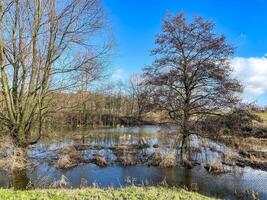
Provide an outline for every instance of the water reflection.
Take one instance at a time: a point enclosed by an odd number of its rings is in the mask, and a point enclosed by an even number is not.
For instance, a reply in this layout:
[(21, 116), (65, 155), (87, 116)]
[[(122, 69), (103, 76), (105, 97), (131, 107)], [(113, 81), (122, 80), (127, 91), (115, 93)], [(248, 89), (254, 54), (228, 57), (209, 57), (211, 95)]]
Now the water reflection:
[(28, 184), (29, 186), (30, 180), (30, 179), (27, 173), (27, 170), (23, 169), (24, 170), (16, 170), (12, 171), (12, 175), (11, 178), (12, 176), (11, 184), (10, 186), (14, 188), (19, 190), (27, 188)]
[[(164, 169), (157, 167), (141, 165), (137, 165), (125, 167), (119, 164), (114, 163), (105, 168), (101, 168), (93, 164), (83, 164), (68, 170), (55, 169), (53, 161), (59, 158), (56, 150), (66, 146), (77, 144), (86, 144), (99, 145), (104, 148), (100, 150), (86, 150), (81, 152), (84, 157), (89, 158), (95, 154), (103, 156), (111, 162), (117, 158), (109, 148), (116, 144), (136, 144), (144, 141), (150, 145), (150, 148), (138, 150), (137, 154), (144, 155), (142, 154), (151, 155), (155, 150), (152, 146), (156, 144), (160, 145), (162, 153), (168, 152), (174, 141), (173, 136), (174, 129), (160, 129), (160, 127), (150, 126), (143, 127), (108, 129), (89, 131), (66, 133), (51, 141), (51, 139), (43, 139), (40, 143), (33, 146), (28, 150), (29, 159), (36, 164), (34, 168), (10, 174), (4, 173), (0, 173), (0, 187), (14, 187), (18, 189), (24, 189), (30, 182), (37, 187), (49, 187), (54, 182), (59, 179), (64, 175), (70, 183), (70, 187), (80, 187), (81, 183), (84, 179), (89, 187), (97, 183), (101, 187), (119, 187), (128, 185), (133, 183), (139, 185), (156, 185), (164, 181), (170, 186), (178, 186), (185, 185), (189, 188), (194, 184), (196, 184), (200, 192), (207, 195), (228, 199), (236, 199), (235, 192), (242, 192), (247, 189), (257, 191), (261, 199), (267, 199), (267, 172), (246, 168), (242, 170), (237, 170), (232, 173), (217, 175), (211, 175), (204, 169), (203, 165), (197, 166), (192, 169), (187, 169), (179, 167)], [(226, 146), (209, 141), (203, 140), (196, 136), (192, 136), (191, 143), (197, 150), (192, 153), (193, 159), (200, 161), (203, 163), (221, 161), (222, 157), (221, 152), (225, 152), (229, 150)], [(209, 143), (212, 147), (206, 145), (203, 143)]]

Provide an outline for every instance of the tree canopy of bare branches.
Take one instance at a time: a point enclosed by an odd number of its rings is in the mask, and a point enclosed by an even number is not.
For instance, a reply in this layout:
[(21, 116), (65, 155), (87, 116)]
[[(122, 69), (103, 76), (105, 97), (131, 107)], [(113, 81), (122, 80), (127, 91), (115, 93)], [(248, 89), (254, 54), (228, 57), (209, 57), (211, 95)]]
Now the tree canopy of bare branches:
[[(105, 24), (105, 14), (99, 0), (67, 0), (63, 1), (57, 0), (0, 0), (0, 62), (2, 94), (4, 101), (5, 109), (0, 115), (1, 121), (9, 129), (14, 142), (17, 146), (24, 147), (37, 141), (41, 135), (42, 119), (49, 102), (46, 97), (53, 91), (62, 90), (66, 90), (71, 87), (76, 87), (81, 80), (80, 76), (85, 77), (90, 81), (99, 78), (103, 65), (102, 60), (109, 50), (109, 44), (99, 44), (93, 41), (99, 40), (98, 34), (103, 28)], [(32, 138), (31, 133), (36, 123), (39, 128), (38, 135)]]
[(138, 120), (141, 120), (143, 116), (143, 114), (151, 110), (152, 108), (152, 102), (150, 96), (151, 89), (148, 85), (144, 84), (143, 78), (142, 76), (137, 74), (133, 74), (130, 78), (130, 83), (129, 87), (131, 96), (133, 97), (133, 101), (134, 103), (136, 108), (135, 115)]
[(234, 53), (234, 48), (226, 43), (225, 37), (214, 33), (214, 24), (199, 17), (195, 17), (192, 22), (187, 22), (183, 13), (176, 16), (169, 14), (163, 23), (161, 33), (157, 35), (155, 42), (157, 46), (151, 53), (155, 56), (155, 60), (151, 66), (145, 68), (146, 83), (155, 87), (154, 93), (154, 97), (162, 109), (168, 111), (170, 118), (176, 121), (181, 130), (183, 136), (182, 141), (182, 150), (181, 155), (188, 150), (189, 144), (190, 127), (200, 119), (208, 115), (221, 113), (235, 105), (239, 102), (239, 94), (243, 89), (237, 80), (232, 78), (231, 73), (231, 68), (229, 64), (229, 57)]

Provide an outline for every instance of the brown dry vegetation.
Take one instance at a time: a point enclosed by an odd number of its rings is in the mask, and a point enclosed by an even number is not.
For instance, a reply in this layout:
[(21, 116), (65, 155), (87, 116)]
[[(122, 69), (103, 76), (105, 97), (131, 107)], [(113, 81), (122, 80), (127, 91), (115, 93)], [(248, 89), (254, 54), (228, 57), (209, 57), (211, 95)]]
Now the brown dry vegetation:
[(7, 170), (5, 171), (10, 171), (23, 170), (32, 167), (32, 163), (29, 162), (26, 155), (26, 150), (22, 148), (18, 148), (13, 146), (9, 137), (0, 137), (0, 169)]
[(237, 157), (230, 154), (226, 152), (224, 155), (225, 160), (230, 162), (234, 161), (238, 165), (244, 167), (244, 166), (248, 166), (264, 170), (267, 170), (267, 139), (265, 138), (245, 137), (226, 135), (228, 136), (221, 136), (218, 140), (233, 148), (238, 150), (239, 152), (240, 157)]
[(164, 156), (162, 160), (159, 164), (160, 167), (163, 168), (171, 168), (177, 165), (176, 158), (176, 152), (174, 151), (170, 151), (172, 152), (168, 152), (167, 155)]
[(218, 174), (227, 173), (232, 171), (231, 169), (226, 167), (221, 163), (211, 163), (206, 165), (205, 164), (205, 169), (210, 173), (214, 174)]
[(151, 147), (147, 144), (119, 144), (108, 148), (116, 155), (117, 159), (114, 161), (109, 162), (104, 158), (95, 154), (91, 159), (86, 159), (81, 156), (81, 151), (91, 149), (96, 149), (98, 150), (107, 148), (97, 146), (85, 145), (76, 145), (64, 147), (56, 151), (59, 153), (59, 159), (55, 162), (55, 167), (62, 169), (68, 169), (84, 163), (93, 163), (101, 167), (105, 167), (112, 163), (118, 163), (124, 166), (129, 166), (139, 164), (158, 166), (162, 168), (169, 168), (177, 166), (177, 160), (176, 158), (177, 154), (176, 150), (170, 151), (163, 155), (160, 148), (155, 148), (155, 152), (151, 155), (147, 154), (143, 154), (139, 155), (137, 151)]

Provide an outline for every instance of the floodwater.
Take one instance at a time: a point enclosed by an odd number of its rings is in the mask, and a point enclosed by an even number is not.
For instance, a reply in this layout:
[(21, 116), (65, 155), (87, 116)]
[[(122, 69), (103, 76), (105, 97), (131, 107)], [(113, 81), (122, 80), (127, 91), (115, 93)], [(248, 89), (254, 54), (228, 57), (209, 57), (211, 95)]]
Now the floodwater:
[[(227, 199), (245, 199), (241, 194), (253, 191), (258, 193), (260, 199), (267, 199), (267, 172), (246, 167), (244, 168), (234, 167), (233, 172), (217, 175), (210, 174), (203, 166), (207, 163), (222, 162), (222, 152), (231, 151), (232, 154), (238, 153), (223, 145), (193, 135), (191, 138), (191, 145), (199, 150), (193, 153), (192, 158), (202, 163), (190, 169), (177, 166), (173, 168), (163, 168), (141, 164), (134, 165), (125, 167), (120, 164), (115, 162), (116, 156), (109, 148), (116, 144), (134, 144), (145, 141), (151, 147), (138, 150), (140, 155), (151, 155), (155, 150), (155, 144), (160, 144), (160, 150), (163, 154), (171, 151), (174, 140), (175, 129), (170, 129), (154, 126), (141, 126), (143, 127), (120, 128), (106, 129), (76, 132), (69, 132), (65, 133), (64, 137), (56, 137), (53, 139), (44, 139), (37, 144), (28, 149), (28, 155), (34, 167), (24, 171), (10, 173), (0, 172), (0, 187), (13, 187), (19, 189), (24, 189), (29, 186), (38, 187), (48, 187), (57, 182), (63, 178), (68, 182), (68, 187), (77, 188), (82, 186), (117, 187), (121, 187), (129, 185), (158, 185), (162, 184), (170, 186), (187, 186), (187, 188), (197, 188), (197, 191), (205, 195)], [(55, 163), (53, 161), (58, 159), (59, 155), (57, 150), (63, 147), (75, 144), (85, 144), (100, 145), (102, 150), (85, 150), (81, 152), (84, 158), (89, 158), (95, 155), (100, 155), (109, 161), (110, 165), (102, 168), (92, 163), (82, 164), (67, 170), (58, 169), (54, 167)]]

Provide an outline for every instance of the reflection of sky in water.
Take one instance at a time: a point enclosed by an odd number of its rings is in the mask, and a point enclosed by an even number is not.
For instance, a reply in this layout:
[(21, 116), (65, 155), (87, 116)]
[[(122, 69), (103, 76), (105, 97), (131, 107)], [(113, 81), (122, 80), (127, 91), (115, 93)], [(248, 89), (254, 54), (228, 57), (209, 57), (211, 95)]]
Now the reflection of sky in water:
[[(100, 150), (85, 150), (80, 153), (86, 158), (90, 158), (95, 155), (99, 155), (104, 157), (109, 161), (115, 161), (117, 156), (108, 148), (116, 144), (136, 144), (144, 141), (150, 145), (150, 148), (139, 150), (135, 153), (138, 155), (150, 155), (156, 150), (152, 146), (155, 144), (161, 144), (161, 153), (165, 154), (172, 150), (170, 147), (174, 141), (174, 136), (170, 132), (175, 133), (175, 129), (162, 129), (152, 126), (144, 126), (144, 127), (109, 129), (94, 130), (89, 133), (85, 131), (81, 133), (85, 138), (73, 140), (69, 138), (54, 142), (44, 141), (31, 147), (28, 152), (29, 156), (33, 161), (38, 163), (34, 169), (27, 172), (27, 176), (35, 184), (44, 187), (59, 179), (63, 174), (70, 182), (72, 187), (79, 187), (82, 179), (85, 179), (89, 186), (96, 182), (99, 186), (106, 187), (110, 186), (119, 187), (129, 184), (129, 179), (136, 184), (145, 184), (155, 185), (165, 179), (168, 184), (172, 186), (183, 185), (189, 185), (196, 182), (202, 193), (227, 199), (233, 199), (234, 190), (243, 191), (246, 189), (254, 190), (260, 193), (261, 199), (267, 199), (267, 172), (252, 169), (248, 167), (243, 169), (239, 168), (235, 172), (216, 176), (207, 173), (203, 166), (197, 166), (190, 170), (178, 167), (170, 169), (162, 169), (158, 167), (151, 167), (140, 165), (125, 167), (118, 164), (113, 164), (105, 168), (100, 168), (93, 164), (84, 164), (68, 170), (59, 170), (54, 168), (52, 163), (47, 162), (50, 159), (57, 159), (58, 155), (56, 150), (66, 146), (70, 146), (74, 144), (89, 144), (101, 146), (105, 148)], [(193, 135), (191, 137), (191, 146), (199, 149), (192, 154), (192, 158), (203, 163), (210, 163), (223, 160), (221, 152), (233, 151), (231, 152), (237, 155), (237, 153), (228, 148), (224, 145), (213, 142), (207, 139), (203, 139)], [(0, 187), (9, 187), (12, 178), (6, 174), (0, 172)]]
[(190, 185), (197, 182), (200, 192), (209, 195), (216, 196), (227, 199), (233, 199), (232, 196), (235, 191), (243, 191), (246, 189), (253, 189), (259, 192), (262, 199), (267, 198), (266, 188), (267, 174), (266, 172), (255, 170), (251, 170), (250, 168), (246, 168), (243, 173), (232, 174), (232, 173), (215, 176), (208, 174), (204, 168), (200, 166), (198, 166), (190, 170), (178, 167), (170, 169), (163, 169), (156, 167), (149, 167), (141, 165), (125, 167), (114, 165), (104, 168), (100, 168), (92, 164), (88, 164), (86, 165), (81, 165), (75, 168), (66, 171), (60, 170), (55, 170), (45, 165), (38, 166), (34, 172), (27, 175), (29, 175), (34, 181), (38, 176), (46, 176), (48, 173), (51, 180), (59, 179), (64, 174), (71, 183), (71, 187), (79, 187), (82, 179), (86, 179), (88, 186), (89, 186), (95, 183), (102, 187), (110, 187), (108, 186), (118, 187), (128, 185), (127, 178), (131, 178), (135, 184), (140, 185), (145, 184), (155, 185), (164, 180), (171, 186)]

